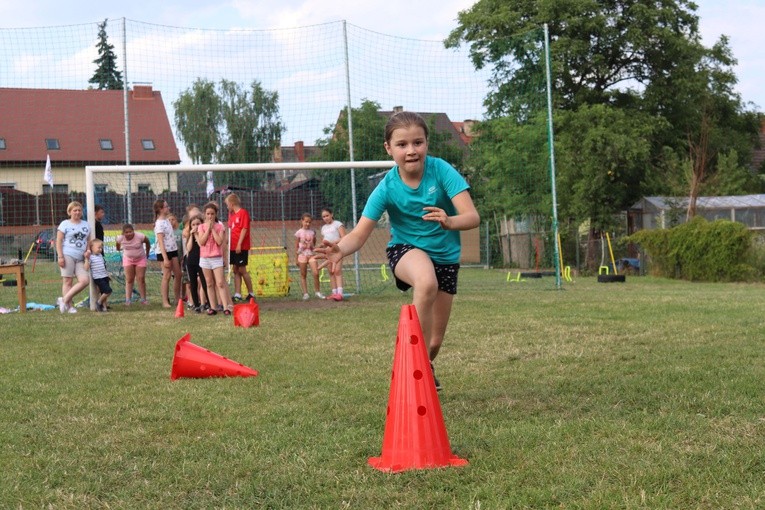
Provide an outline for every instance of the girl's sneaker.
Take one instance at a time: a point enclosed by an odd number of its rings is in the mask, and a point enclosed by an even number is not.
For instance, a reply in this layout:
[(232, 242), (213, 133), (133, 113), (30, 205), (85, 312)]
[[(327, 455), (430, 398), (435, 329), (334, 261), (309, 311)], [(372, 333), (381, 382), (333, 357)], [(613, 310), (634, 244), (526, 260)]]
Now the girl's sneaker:
[(148, 299), (144, 299), (146, 298), (142, 299), (141, 298), (140, 303), (143, 305), (149, 305), (149, 303)]
[(315, 294), (318, 299), (326, 299), (326, 297), (320, 292), (316, 292)]
[(58, 297), (57, 300), (57, 304), (61, 313), (66, 313), (67, 311), (67, 307), (62, 297)]
[(73, 306), (69, 308), (68, 309), (68, 313), (73, 314), (77, 313), (77, 311), (75, 307)]
[(302, 300), (305, 301), (309, 300), (310, 298), (309, 294), (305, 293), (306, 294), (303, 294)]

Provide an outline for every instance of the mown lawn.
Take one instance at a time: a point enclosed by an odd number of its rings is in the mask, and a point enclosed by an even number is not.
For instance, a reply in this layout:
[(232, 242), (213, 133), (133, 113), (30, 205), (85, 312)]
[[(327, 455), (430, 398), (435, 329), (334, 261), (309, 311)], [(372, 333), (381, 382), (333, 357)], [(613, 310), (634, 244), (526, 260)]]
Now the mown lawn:
[[(158, 306), (115, 307), (107, 314), (83, 312), (70, 316), (55, 311), (0, 315), (0, 394), (0, 508), (760, 508), (765, 506), (765, 417), (763, 345), (765, 338), (765, 284), (695, 284), (631, 276), (626, 283), (597, 284), (594, 278), (581, 278), (555, 291), (550, 280), (507, 283), (504, 272), (464, 268), (449, 330), (436, 368), (445, 390), (438, 394), (453, 453), (469, 460), (469, 466), (387, 474), (368, 467), (367, 458), (380, 455), (399, 310), (412, 297), (391, 289), (322, 307), (263, 301), (259, 328), (234, 328), (230, 318), (188, 315), (180, 320)], [(174, 343), (188, 332), (195, 343), (260, 371), (258, 378), (169, 380)], [(59, 283), (52, 277), (53, 298)]]

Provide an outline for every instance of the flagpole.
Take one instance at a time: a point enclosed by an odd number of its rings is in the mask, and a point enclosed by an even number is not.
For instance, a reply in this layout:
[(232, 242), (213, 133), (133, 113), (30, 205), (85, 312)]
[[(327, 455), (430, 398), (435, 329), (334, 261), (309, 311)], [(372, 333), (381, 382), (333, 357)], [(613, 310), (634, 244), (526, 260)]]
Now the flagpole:
[(54, 206), (53, 193), (54, 192), (52, 168), (49, 154), (47, 154), (46, 160), (46, 164), (44, 174), (44, 180), (48, 183), (50, 187), (50, 191), (49, 195), (50, 199), (51, 223), (51, 226), (55, 228), (54, 210)]

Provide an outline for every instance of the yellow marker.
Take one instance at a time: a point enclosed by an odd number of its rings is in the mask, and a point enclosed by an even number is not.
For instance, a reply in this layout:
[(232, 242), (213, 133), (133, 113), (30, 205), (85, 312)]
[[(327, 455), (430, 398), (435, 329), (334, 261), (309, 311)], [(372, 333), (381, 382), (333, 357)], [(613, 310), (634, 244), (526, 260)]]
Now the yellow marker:
[(383, 283), (384, 282), (389, 280), (389, 276), (388, 276), (386, 268), (386, 264), (382, 264), (380, 269), (381, 271), (381, 275)]
[(614, 269), (614, 274), (618, 274), (618, 272), (616, 266), (609, 234), (607, 231), (606, 236), (610, 257), (611, 258), (612, 266)]
[(32, 250), (35, 246), (35, 244), (37, 243), (33, 242), (28, 251), (25, 258), (24, 257), (24, 262), (25, 264), (30, 255)]
[(521, 272), (519, 271), (514, 279), (512, 276), (512, 272), (508, 271), (506, 281), (509, 282), (525, 282), (525, 278), (523, 281), (521, 278)]

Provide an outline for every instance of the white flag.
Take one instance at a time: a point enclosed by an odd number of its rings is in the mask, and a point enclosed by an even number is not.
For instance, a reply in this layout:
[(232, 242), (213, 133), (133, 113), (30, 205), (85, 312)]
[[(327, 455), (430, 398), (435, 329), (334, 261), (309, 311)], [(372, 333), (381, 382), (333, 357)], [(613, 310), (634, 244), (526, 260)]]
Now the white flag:
[(212, 171), (208, 171), (206, 175), (207, 179), (206, 192), (209, 199), (212, 194), (213, 194), (215, 190), (213, 180), (213, 173)]
[(49, 154), (48, 154), (45, 168), (44, 173), (44, 179), (52, 188), (53, 186), (53, 177), (51, 163)]

